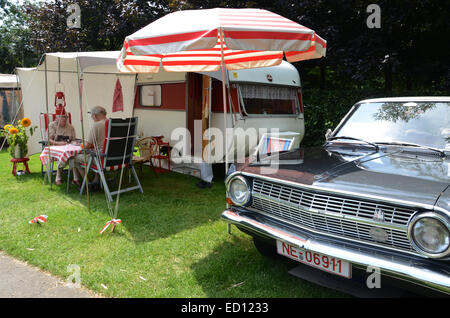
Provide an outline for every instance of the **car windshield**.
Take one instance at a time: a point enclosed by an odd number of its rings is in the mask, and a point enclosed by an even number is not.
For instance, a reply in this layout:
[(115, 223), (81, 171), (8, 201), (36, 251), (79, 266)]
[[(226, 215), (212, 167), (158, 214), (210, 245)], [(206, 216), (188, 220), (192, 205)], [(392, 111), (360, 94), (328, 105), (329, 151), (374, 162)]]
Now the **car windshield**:
[(362, 139), (370, 142), (381, 143), (398, 142), (415, 144), (442, 149), (450, 150), (450, 102), (373, 102), (360, 104), (347, 119), (339, 130), (334, 135), (334, 137), (344, 136)]

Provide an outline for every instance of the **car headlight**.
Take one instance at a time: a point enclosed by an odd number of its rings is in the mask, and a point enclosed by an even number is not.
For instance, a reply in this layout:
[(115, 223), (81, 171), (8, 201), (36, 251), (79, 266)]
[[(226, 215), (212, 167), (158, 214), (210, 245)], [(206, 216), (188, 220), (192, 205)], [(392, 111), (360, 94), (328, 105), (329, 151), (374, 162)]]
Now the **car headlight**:
[(409, 237), (414, 247), (421, 253), (432, 258), (440, 258), (446, 256), (450, 253), (450, 224), (447, 218), (436, 213), (429, 212), (419, 214), (412, 219), (409, 225), (408, 230)]
[(248, 204), (251, 196), (250, 192), (250, 188), (245, 178), (241, 176), (237, 176), (229, 180), (227, 188), (228, 195), (234, 205), (241, 206)]

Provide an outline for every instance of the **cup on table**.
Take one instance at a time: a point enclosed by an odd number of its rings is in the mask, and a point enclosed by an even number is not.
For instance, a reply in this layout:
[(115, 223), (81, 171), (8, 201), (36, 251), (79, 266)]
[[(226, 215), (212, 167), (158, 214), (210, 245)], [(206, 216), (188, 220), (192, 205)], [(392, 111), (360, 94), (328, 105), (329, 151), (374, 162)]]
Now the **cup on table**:
[(82, 141), (81, 139), (73, 139), (71, 142), (72, 145), (80, 146)]

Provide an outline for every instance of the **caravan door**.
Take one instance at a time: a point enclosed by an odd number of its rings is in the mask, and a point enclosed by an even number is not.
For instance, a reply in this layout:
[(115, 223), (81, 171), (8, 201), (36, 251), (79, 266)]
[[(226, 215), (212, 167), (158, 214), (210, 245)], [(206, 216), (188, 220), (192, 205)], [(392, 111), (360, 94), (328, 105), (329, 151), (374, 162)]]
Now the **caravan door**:
[(195, 73), (188, 73), (188, 90), (187, 113), (187, 125), (191, 138), (191, 155), (199, 159), (207, 160), (207, 158), (203, 158), (203, 149), (208, 145), (208, 140), (203, 140), (203, 136), (210, 126), (210, 112), (211, 90), (211, 77)]

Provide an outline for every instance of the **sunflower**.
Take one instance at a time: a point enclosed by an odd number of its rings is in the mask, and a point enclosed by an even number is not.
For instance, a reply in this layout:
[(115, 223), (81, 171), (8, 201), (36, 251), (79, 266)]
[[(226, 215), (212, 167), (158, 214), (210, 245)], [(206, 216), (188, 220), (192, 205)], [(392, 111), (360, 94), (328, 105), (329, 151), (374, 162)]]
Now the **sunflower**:
[(9, 128), (10, 130), (13, 126), (10, 124), (8, 124), (4, 126), (3, 129), (7, 131), (9, 131)]
[(17, 134), (19, 131), (17, 128), (13, 127), (12, 126), (9, 130), (9, 133), (13, 135)]
[(20, 123), (23, 127), (27, 127), (31, 125), (31, 120), (28, 118), (23, 118)]

